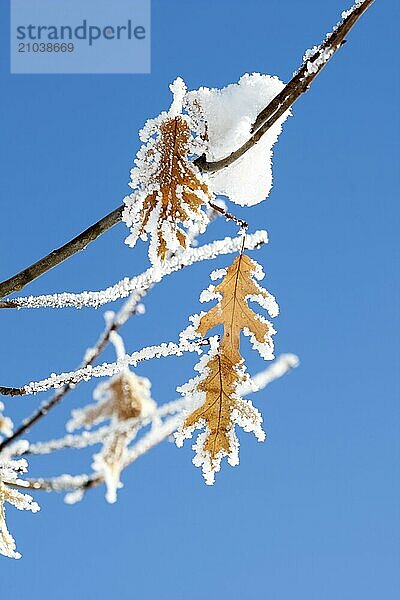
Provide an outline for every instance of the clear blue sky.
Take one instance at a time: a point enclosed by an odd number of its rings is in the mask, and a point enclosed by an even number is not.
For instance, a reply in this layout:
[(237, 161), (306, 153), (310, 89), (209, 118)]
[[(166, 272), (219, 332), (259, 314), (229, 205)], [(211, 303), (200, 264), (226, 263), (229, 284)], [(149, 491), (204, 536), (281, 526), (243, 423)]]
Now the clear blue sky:
[[(36, 515), (8, 510), (9, 525), (24, 556), (21, 561), (0, 559), (0, 596), (36, 599), (201, 600), (260, 598), (283, 600), (394, 600), (399, 594), (399, 430), (398, 207), (399, 62), (394, 43), (400, 15), (397, 1), (377, 1), (349, 36), (349, 41), (296, 106), (275, 150), (274, 186), (269, 199), (257, 207), (235, 212), (270, 232), (270, 244), (256, 255), (267, 271), (267, 286), (278, 298), (282, 314), (277, 320), (276, 352), (296, 352), (302, 366), (253, 400), (263, 411), (268, 440), (262, 445), (242, 435), (241, 464), (235, 470), (225, 465), (213, 488), (205, 487), (199, 470), (192, 466), (190, 443), (182, 451), (167, 442), (141, 459), (125, 476), (117, 505), (106, 505), (102, 488), (89, 493), (83, 503), (67, 508), (59, 495), (39, 495), (42, 511)], [(221, 86), (235, 81), (245, 72), (267, 72), (288, 80), (306, 48), (318, 42), (347, 6), (343, 0), (273, 2), (269, 0), (152, 1), (152, 71), (150, 75), (9, 75), (8, 1), (0, 4), (1, 237), (0, 278), (4, 278), (43, 255), (118, 205), (125, 194), (132, 160), (138, 148), (137, 132), (145, 120), (170, 105), (169, 82), (181, 74), (190, 86)], [(1, 312), (1, 384), (12, 385), (74, 367), (103, 326), (101, 311), (54, 310)], [(127, 231), (120, 224), (79, 255), (31, 285), (29, 293), (103, 288), (126, 275), (137, 274), (148, 264), (144, 243), (133, 251), (122, 243)], [(201, 264), (165, 281), (146, 298), (147, 315), (133, 320), (124, 330), (128, 350), (175, 337), (198, 307), (197, 295), (208, 283), (209, 264)], [(174, 387), (192, 377), (193, 356), (143, 365), (137, 372), (152, 377), (154, 397), (161, 403), (175, 397)], [(31, 461), (31, 475), (79, 472), (90, 465), (90, 452), (65, 452)], [(81, 385), (31, 436), (35, 439), (60, 435), (70, 409), (89, 401), (93, 385)], [(11, 400), (17, 421), (39, 404), (40, 397)], [(253, 373), (264, 365), (253, 352), (247, 364)], [(215, 236), (236, 228), (222, 222), (212, 228)]]

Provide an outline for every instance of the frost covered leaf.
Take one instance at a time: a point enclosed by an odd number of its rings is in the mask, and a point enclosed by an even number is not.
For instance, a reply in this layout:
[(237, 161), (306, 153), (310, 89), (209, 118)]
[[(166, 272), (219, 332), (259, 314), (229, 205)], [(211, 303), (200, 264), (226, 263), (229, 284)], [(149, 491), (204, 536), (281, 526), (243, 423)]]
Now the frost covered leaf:
[[(150, 394), (150, 381), (146, 378), (140, 377), (126, 369), (106, 382), (99, 385), (94, 392), (94, 397), (98, 402), (72, 412), (72, 419), (66, 424), (69, 432), (81, 427), (90, 428), (105, 420), (110, 420), (109, 432), (104, 441), (101, 451), (94, 455), (93, 467), (96, 472), (103, 475), (107, 489), (106, 498), (108, 502), (112, 503), (116, 501), (116, 490), (121, 487), (120, 478), (129, 443), (133, 440), (138, 430), (138, 418), (146, 416), (154, 412), (156, 405)], [(131, 421), (131, 427), (122, 429), (119, 425)]]
[(0, 404), (0, 442), (1, 440), (1, 435), (8, 437), (12, 436), (13, 428), (13, 424), (12, 420), (8, 417), (4, 416), (3, 412), (4, 410), (4, 405), (1, 401)]
[(235, 430), (235, 425), (239, 425), (246, 431), (253, 431), (258, 440), (262, 441), (265, 436), (262, 430), (262, 417), (250, 402), (241, 398), (241, 390), (248, 379), (240, 352), (240, 340), (241, 332), (250, 335), (253, 345), (265, 359), (273, 359), (273, 347), (272, 336), (275, 332), (270, 323), (250, 309), (247, 303), (250, 300), (255, 301), (268, 310), (271, 316), (278, 315), (278, 307), (274, 298), (255, 281), (264, 277), (261, 266), (244, 254), (240, 254), (227, 270), (219, 270), (212, 273), (212, 279), (223, 277), (222, 281), (216, 286), (211, 285), (199, 298), (203, 301), (218, 299), (217, 304), (206, 313), (192, 317), (193, 324), (181, 335), (185, 337), (205, 336), (209, 330), (218, 325), (223, 325), (223, 335), (220, 346), (215, 340), (208, 355), (202, 358), (195, 368), (201, 375), (179, 389), (182, 395), (193, 400), (193, 412), (187, 415), (176, 435), (177, 444), (182, 446), (184, 438), (191, 438), (195, 429), (206, 429), (198, 437), (193, 449), (197, 452), (193, 461), (196, 466), (201, 467), (207, 484), (214, 484), (215, 473), (219, 471), (222, 458), (228, 455), (228, 462), (233, 466), (239, 463), (238, 455), (239, 443)]
[(17, 552), (15, 541), (13, 537), (8, 530), (5, 518), (5, 503), (7, 502), (19, 510), (28, 510), (35, 512), (41, 510), (39, 506), (30, 495), (21, 492), (13, 487), (13, 484), (22, 486), (25, 484), (24, 480), (19, 479), (19, 475), (27, 472), (27, 463), (25, 459), (19, 460), (8, 460), (4, 462), (0, 462), (0, 554), (12, 558), (18, 559), (22, 556)]
[(242, 331), (247, 335), (251, 335), (251, 341), (262, 357), (268, 360), (273, 358), (273, 342), (271, 336), (275, 333), (272, 324), (249, 308), (247, 301), (251, 300), (257, 302), (266, 309), (272, 317), (276, 316), (279, 310), (275, 298), (259, 285), (256, 280), (264, 277), (261, 266), (244, 254), (239, 254), (228, 269), (221, 282), (216, 286), (211, 285), (200, 297), (201, 301), (217, 298), (219, 303), (202, 316), (197, 327), (197, 331), (203, 338), (211, 328), (223, 324), (224, 330), (221, 346), (232, 364), (237, 364), (241, 361), (240, 348), (240, 335)]
[[(191, 390), (203, 403), (188, 416), (176, 434), (177, 445), (182, 446), (184, 438), (191, 438), (194, 430), (205, 428), (204, 432), (199, 435), (193, 449), (197, 452), (193, 462), (196, 466), (201, 467), (206, 482), (209, 486), (214, 483), (215, 473), (219, 471), (222, 458), (228, 455), (228, 461), (233, 467), (239, 463), (239, 443), (234, 426), (239, 425), (246, 431), (252, 431), (260, 442), (266, 438), (262, 428), (262, 419), (261, 415), (251, 402), (241, 398), (238, 393), (238, 388), (247, 378), (242, 364), (233, 364), (222, 348), (216, 354), (210, 353), (203, 375), (193, 381), (195, 387)], [(188, 395), (189, 390), (184, 386), (180, 389), (184, 395)]]
[[(208, 161), (215, 161), (224, 158), (243, 145), (251, 136), (251, 127), (260, 111), (283, 89), (284, 85), (277, 77), (255, 73), (243, 75), (237, 84), (232, 84), (220, 89), (202, 87), (187, 94), (185, 104), (192, 117), (205, 120), (208, 141), (205, 154)], [(225, 195), (234, 202), (243, 206), (257, 204), (267, 197), (272, 186), (272, 148), (277, 140), (282, 128), (282, 124), (291, 112), (287, 110), (252, 148), (230, 166), (209, 175), (209, 187), (212, 192)]]
[(200, 140), (194, 137), (192, 130), (192, 121), (188, 115), (182, 114), (182, 101), (186, 91), (185, 84), (178, 78), (170, 88), (174, 93), (174, 100), (169, 112), (147, 122), (140, 136), (145, 145), (139, 150), (135, 162), (136, 166), (131, 172), (131, 186), (135, 191), (124, 199), (125, 207), (122, 218), (130, 228), (131, 233), (126, 240), (127, 245), (134, 246), (139, 236), (146, 239), (148, 233), (151, 237), (149, 256), (152, 263), (165, 260), (168, 251), (174, 252), (181, 248), (185, 249), (188, 245), (186, 229), (195, 226), (204, 231), (208, 222), (207, 214), (201, 209), (211, 196), (206, 183), (197, 167), (189, 160), (189, 156), (199, 151)]

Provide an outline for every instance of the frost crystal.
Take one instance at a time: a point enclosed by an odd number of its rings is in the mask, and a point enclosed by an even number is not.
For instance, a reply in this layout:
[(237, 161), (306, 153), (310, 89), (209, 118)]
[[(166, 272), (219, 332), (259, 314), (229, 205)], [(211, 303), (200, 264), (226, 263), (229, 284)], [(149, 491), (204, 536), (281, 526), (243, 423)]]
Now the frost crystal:
[[(22, 297), (13, 299), (13, 304), (18, 308), (41, 308), (45, 307), (56, 308), (72, 307), (79, 308), (86, 306), (97, 308), (107, 303), (112, 302), (120, 298), (125, 298), (133, 294), (130, 305), (134, 304), (137, 298), (141, 298), (153, 285), (165, 277), (183, 268), (204, 260), (211, 260), (220, 255), (230, 254), (239, 251), (242, 245), (243, 239), (240, 235), (233, 238), (228, 236), (222, 239), (194, 248), (190, 248), (178, 256), (173, 256), (162, 265), (153, 266), (137, 276), (130, 279), (126, 278), (105, 290), (76, 293), (68, 293)], [(250, 250), (258, 247), (268, 242), (268, 233), (264, 230), (260, 230), (246, 235), (245, 248)]]
[(8, 530), (5, 518), (5, 503), (7, 502), (19, 510), (28, 510), (32, 512), (36, 512), (40, 510), (39, 506), (30, 495), (22, 493), (13, 486), (27, 486), (26, 482), (18, 477), (22, 474), (27, 472), (27, 463), (25, 459), (13, 460), (0, 461), (0, 553), (9, 558), (19, 559), (22, 555), (17, 552), (15, 541)]
[[(220, 89), (202, 87), (187, 94), (186, 105), (189, 112), (195, 115), (200, 113), (205, 122), (208, 141), (206, 155), (207, 161), (215, 161), (227, 156), (245, 143), (251, 137), (251, 127), (260, 111), (283, 89), (284, 85), (277, 77), (254, 73), (243, 75), (237, 84), (232, 84)], [(231, 165), (209, 176), (209, 189), (216, 194), (226, 195), (232, 201), (243, 206), (255, 205), (268, 197), (272, 184), (272, 148), (282, 130), (282, 124), (291, 113), (287, 110), (252, 148)]]

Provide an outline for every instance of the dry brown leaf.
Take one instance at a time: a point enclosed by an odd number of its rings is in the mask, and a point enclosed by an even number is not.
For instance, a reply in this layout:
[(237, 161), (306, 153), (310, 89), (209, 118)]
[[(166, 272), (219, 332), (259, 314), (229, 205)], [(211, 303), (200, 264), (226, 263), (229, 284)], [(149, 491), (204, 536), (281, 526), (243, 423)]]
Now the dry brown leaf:
[(197, 169), (188, 161), (189, 145), (191, 133), (188, 123), (181, 115), (165, 120), (160, 126), (158, 139), (154, 145), (145, 151), (144, 160), (151, 160), (156, 153), (160, 156), (157, 170), (153, 174), (154, 182), (158, 189), (147, 195), (143, 204), (140, 217), (141, 221), (139, 235), (145, 233), (147, 224), (152, 213), (160, 202), (160, 211), (157, 225), (158, 247), (157, 254), (163, 261), (167, 253), (167, 245), (162, 227), (166, 222), (172, 227), (181, 246), (186, 249), (186, 233), (178, 227), (178, 223), (184, 223), (191, 218), (190, 212), (198, 213), (205, 200), (205, 196), (210, 197), (207, 185), (200, 179)]
[(194, 447), (196, 451), (195, 465), (202, 466), (206, 482), (210, 484), (214, 483), (214, 474), (219, 470), (222, 457), (227, 455), (231, 465), (238, 464), (238, 442), (235, 432), (235, 424), (239, 425), (247, 431), (253, 431), (259, 441), (264, 438), (261, 415), (251, 403), (241, 398), (239, 387), (246, 377), (240, 350), (240, 338), (241, 332), (251, 336), (252, 343), (264, 358), (273, 358), (273, 345), (271, 336), (274, 332), (272, 325), (249, 308), (247, 301), (254, 300), (269, 310), (270, 314), (277, 314), (278, 310), (275, 299), (254, 280), (264, 276), (259, 265), (244, 254), (240, 254), (226, 272), (221, 283), (206, 290), (204, 299), (218, 298), (217, 304), (200, 318), (194, 330), (203, 337), (213, 328), (218, 325), (223, 325), (223, 336), (219, 347), (210, 351), (208, 362), (204, 362), (199, 369), (202, 374), (187, 390), (196, 402), (201, 395), (204, 399), (201, 405), (187, 417), (177, 434), (177, 443), (181, 446), (185, 437), (191, 437), (195, 428), (205, 427), (206, 431), (200, 435)]
[(185, 420), (184, 427), (189, 428), (193, 427), (203, 419), (209, 430), (209, 435), (204, 445), (204, 451), (208, 451), (213, 460), (221, 450), (226, 454), (230, 454), (230, 444), (229, 433), (232, 429), (231, 416), (232, 411), (236, 404), (235, 391), (240, 378), (236, 368), (224, 354), (217, 353), (207, 364), (208, 374), (198, 385), (198, 391), (205, 392), (205, 400), (203, 405), (196, 410)]
[[(103, 475), (107, 489), (106, 497), (109, 502), (116, 502), (116, 491), (120, 486), (120, 478), (128, 445), (136, 435), (140, 424), (140, 417), (147, 417), (155, 410), (156, 404), (150, 394), (150, 381), (146, 378), (140, 377), (128, 370), (124, 370), (96, 388), (95, 395), (97, 402), (73, 411), (71, 420), (67, 425), (68, 430), (72, 431), (83, 426), (89, 428), (105, 420), (110, 419), (109, 429), (100, 452), (94, 455), (93, 469)], [(126, 428), (120, 425), (126, 421), (131, 421)]]
[(240, 334), (246, 328), (252, 333), (259, 344), (273, 344), (270, 335), (274, 332), (270, 324), (248, 307), (247, 302), (248, 297), (261, 296), (268, 303), (274, 303), (273, 297), (256, 283), (253, 278), (259, 266), (245, 254), (240, 254), (229, 268), (223, 280), (214, 289), (214, 293), (222, 295), (222, 299), (201, 318), (197, 331), (204, 337), (210, 329), (218, 325), (223, 325), (224, 329), (221, 346), (224, 356), (230, 360), (232, 364), (237, 364), (241, 361), (240, 348)]

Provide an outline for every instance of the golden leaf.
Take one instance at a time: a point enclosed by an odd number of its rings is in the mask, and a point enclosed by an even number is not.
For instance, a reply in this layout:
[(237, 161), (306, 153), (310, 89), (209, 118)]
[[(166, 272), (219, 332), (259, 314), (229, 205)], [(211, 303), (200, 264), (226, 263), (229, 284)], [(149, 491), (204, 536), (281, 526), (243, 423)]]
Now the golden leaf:
[(198, 384), (197, 390), (205, 393), (205, 400), (203, 405), (196, 410), (185, 420), (184, 427), (189, 428), (204, 420), (209, 430), (209, 435), (204, 446), (204, 451), (208, 451), (213, 460), (221, 450), (226, 454), (230, 454), (230, 446), (229, 433), (232, 429), (231, 416), (232, 411), (236, 404), (234, 396), (237, 385), (241, 378), (236, 368), (224, 354), (217, 353), (207, 364), (208, 373), (205, 379)]
[(208, 289), (205, 298), (218, 297), (218, 303), (200, 318), (194, 331), (203, 337), (213, 328), (218, 325), (223, 325), (223, 336), (218, 349), (212, 348), (207, 362), (196, 368), (203, 374), (190, 387), (182, 389), (182, 393), (191, 393), (196, 400), (201, 392), (205, 401), (186, 418), (176, 437), (178, 445), (182, 445), (184, 437), (191, 437), (194, 429), (205, 427), (206, 431), (200, 436), (194, 447), (196, 451), (195, 465), (203, 467), (203, 473), (208, 484), (213, 484), (215, 472), (219, 470), (222, 457), (227, 456), (231, 465), (238, 464), (238, 449), (239, 445), (235, 432), (235, 424), (239, 425), (247, 431), (253, 431), (259, 441), (265, 438), (261, 427), (262, 419), (260, 414), (249, 401), (242, 399), (240, 395), (240, 386), (246, 378), (243, 360), (240, 354), (240, 336), (242, 331), (251, 337), (253, 344), (264, 358), (273, 358), (273, 345), (271, 336), (274, 332), (273, 326), (248, 307), (247, 300), (255, 300), (269, 310), (270, 314), (277, 314), (278, 308), (274, 298), (254, 280), (264, 276), (259, 265), (244, 254), (240, 254), (228, 268), (221, 283)]
[(223, 325), (224, 329), (221, 346), (224, 356), (230, 360), (232, 364), (237, 364), (241, 361), (240, 348), (240, 335), (242, 330), (247, 329), (252, 333), (259, 344), (273, 344), (269, 336), (274, 332), (271, 326), (267, 321), (263, 320), (252, 310), (247, 305), (248, 296), (260, 296), (272, 305), (274, 301), (273, 297), (256, 283), (253, 278), (259, 266), (245, 254), (240, 254), (229, 268), (223, 280), (214, 289), (214, 293), (222, 295), (222, 299), (201, 318), (197, 331), (204, 337), (209, 330), (218, 325)]

